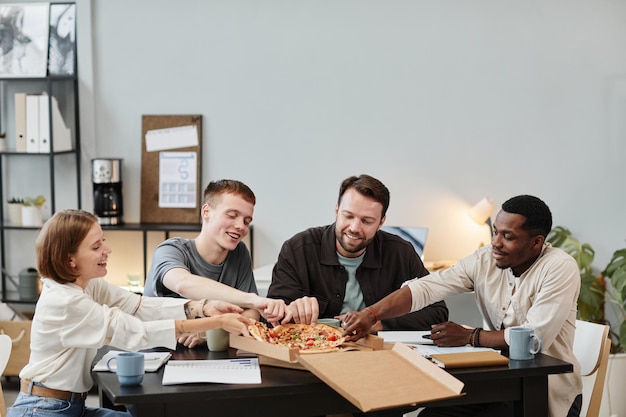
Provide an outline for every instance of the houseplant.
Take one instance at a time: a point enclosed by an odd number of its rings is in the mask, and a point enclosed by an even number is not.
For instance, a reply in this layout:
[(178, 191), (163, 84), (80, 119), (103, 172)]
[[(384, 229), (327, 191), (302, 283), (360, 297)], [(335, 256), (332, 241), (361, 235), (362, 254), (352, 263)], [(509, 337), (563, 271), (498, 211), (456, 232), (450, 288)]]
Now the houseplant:
[(22, 224), (21, 217), (21, 208), (23, 204), (24, 200), (20, 198), (12, 197), (8, 200), (8, 219), (10, 224), (18, 226)]
[(626, 248), (616, 250), (608, 264), (602, 272), (601, 275), (608, 279), (605, 295), (609, 307), (613, 312), (613, 316), (622, 320), (618, 332), (617, 339), (618, 343), (617, 346), (621, 348), (620, 351), (624, 351), (626, 346)]
[(581, 287), (578, 301), (579, 319), (599, 323), (605, 323), (604, 304), (605, 282), (603, 276), (592, 273), (592, 266), (595, 256), (595, 250), (587, 243), (582, 243), (571, 234), (570, 230), (561, 226), (557, 226), (550, 231), (547, 240), (555, 247), (559, 247), (572, 256), (576, 261), (579, 267), (581, 278)]
[[(554, 247), (558, 247), (573, 256), (579, 266), (581, 278), (581, 285), (578, 303), (578, 315), (581, 320), (607, 324), (611, 325), (612, 353), (626, 351), (626, 309), (626, 248), (615, 251), (609, 263), (601, 269), (593, 266), (595, 252), (589, 243), (581, 243), (568, 229), (557, 225), (546, 238)], [(611, 324), (606, 315), (607, 308), (611, 310), (611, 315), (622, 322)]]
[(42, 216), (41, 209), (46, 200), (44, 196), (40, 195), (34, 197), (30, 197), (24, 198), (22, 205), (22, 226), (31, 226), (38, 227), (42, 225)]

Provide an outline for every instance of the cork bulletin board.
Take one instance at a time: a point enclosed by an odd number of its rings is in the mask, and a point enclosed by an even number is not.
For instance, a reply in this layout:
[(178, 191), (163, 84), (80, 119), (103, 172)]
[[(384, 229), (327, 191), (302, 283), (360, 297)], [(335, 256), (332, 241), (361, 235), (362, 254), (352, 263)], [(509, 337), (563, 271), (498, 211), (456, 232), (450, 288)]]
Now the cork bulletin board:
[[(141, 199), (141, 207), (140, 222), (145, 223), (159, 223), (196, 224), (200, 223), (201, 179), (201, 150), (202, 115), (142, 115), (142, 122)], [(187, 153), (194, 155), (195, 167), (195, 202), (194, 207), (162, 207), (159, 200), (161, 165), (163, 152)], [(153, 140), (158, 132), (159, 146), (155, 146)], [(187, 206), (194, 203), (188, 201)]]

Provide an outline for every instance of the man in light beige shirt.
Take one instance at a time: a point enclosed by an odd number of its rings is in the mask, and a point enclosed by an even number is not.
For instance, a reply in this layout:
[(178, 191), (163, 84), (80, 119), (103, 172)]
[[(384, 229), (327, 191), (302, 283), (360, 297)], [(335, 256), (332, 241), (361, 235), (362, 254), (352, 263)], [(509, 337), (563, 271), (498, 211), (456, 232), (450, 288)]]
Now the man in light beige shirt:
[[(460, 346), (468, 344), (508, 350), (510, 327), (523, 326), (533, 328), (543, 341), (542, 352), (573, 364), (575, 372), (549, 376), (549, 413), (551, 417), (579, 417), (582, 400), (582, 386), (579, 365), (573, 353), (573, 347), (580, 279), (578, 266), (572, 256), (544, 241), (552, 226), (552, 215), (544, 202), (534, 196), (522, 195), (510, 199), (504, 203), (494, 222), (494, 232), (491, 245), (482, 247), (450, 268), (421, 278), (408, 281), (401, 288), (370, 307), (359, 312), (349, 312), (344, 321), (345, 334), (354, 334), (348, 339), (356, 340), (367, 335), (370, 325), (378, 320), (406, 314), (457, 293), (474, 291), (478, 307), (483, 317), (485, 329), (469, 329), (453, 322), (434, 325), (431, 331), (432, 340), (439, 346)], [(512, 404), (499, 402), (466, 406), (426, 408), (419, 417), (450, 416), (513, 416)]]

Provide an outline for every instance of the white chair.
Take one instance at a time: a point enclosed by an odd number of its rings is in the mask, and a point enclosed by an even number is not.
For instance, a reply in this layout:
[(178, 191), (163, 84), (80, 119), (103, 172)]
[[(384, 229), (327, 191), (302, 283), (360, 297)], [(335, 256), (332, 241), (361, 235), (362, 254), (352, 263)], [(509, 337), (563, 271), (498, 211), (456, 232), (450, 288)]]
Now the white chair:
[(600, 410), (602, 395), (605, 382), (611, 343), (610, 339), (608, 338), (609, 326), (577, 320), (573, 350), (575, 355), (581, 366), (581, 374), (584, 380), (589, 378), (593, 378), (591, 393), (588, 399), (584, 397), (581, 412), (581, 417), (598, 417)]
[[(11, 337), (5, 334), (0, 334), (0, 377), (5, 369), (9, 359), (11, 353), (12, 347), (12, 342)], [(0, 417), (6, 417), (6, 406), (2, 389), (1, 382), (0, 383)]]

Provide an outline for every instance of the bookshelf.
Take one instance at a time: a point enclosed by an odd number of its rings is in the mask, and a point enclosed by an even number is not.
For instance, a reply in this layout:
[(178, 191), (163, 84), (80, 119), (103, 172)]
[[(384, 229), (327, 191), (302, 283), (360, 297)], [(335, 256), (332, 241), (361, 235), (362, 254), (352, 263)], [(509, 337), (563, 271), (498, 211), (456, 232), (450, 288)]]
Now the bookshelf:
[[(41, 78), (0, 78), (0, 83), (3, 83), (4, 101), (8, 115), (6, 122), (7, 150), (0, 153), (0, 193), (1, 202), (0, 207), (0, 265), (2, 269), (2, 302), (32, 302), (32, 300), (22, 300), (9, 295), (11, 283), (9, 278), (17, 276), (19, 270), (31, 265), (18, 265), (11, 261), (19, 258), (15, 252), (34, 247), (34, 239), (38, 226), (25, 226), (8, 216), (8, 200), (13, 197), (22, 198), (44, 195), (50, 214), (56, 212), (60, 190), (66, 203), (68, 193), (72, 193), (76, 201), (73, 207), (81, 208), (81, 197), (80, 174), (81, 169), (78, 92), (78, 79), (76, 75), (70, 76), (49, 76)], [(71, 148), (60, 151), (54, 151), (53, 123), (47, 124), (50, 141), (50, 149), (45, 152), (28, 152), (16, 149), (18, 128), (16, 120), (19, 110), (14, 107), (15, 94), (30, 93), (41, 94), (44, 91), (51, 106), (54, 96), (59, 105), (59, 109), (71, 133)], [(38, 172), (37, 181), (20, 180), (31, 167)], [(59, 183), (58, 173), (62, 173), (63, 184)], [(53, 107), (48, 107), (50, 118)], [(64, 181), (71, 176), (71, 183)]]
[(31, 304), (36, 301), (20, 297), (16, 282), (20, 271), (34, 266), (34, 244), (41, 221), (29, 223), (16, 214), (24, 212), (8, 202), (10, 198), (25, 199), (41, 195), (45, 197), (43, 212), (47, 215), (55, 213), (61, 203), (64, 208), (81, 208), (81, 145), (79, 123), (78, 73), (76, 55), (76, 3), (20, 3), (0, 4), (1, 13), (6, 16), (21, 16), (30, 23), (24, 26), (18, 18), (16, 24), (5, 27), (2, 36), (8, 40), (26, 38), (29, 42), (11, 42), (11, 48), (3, 49), (0, 71), (0, 134), (4, 134), (3, 146), (0, 152), (0, 235), (1, 297), (4, 303)]

